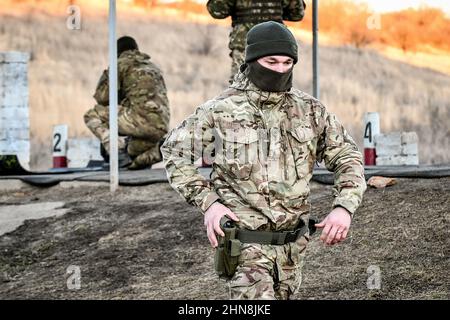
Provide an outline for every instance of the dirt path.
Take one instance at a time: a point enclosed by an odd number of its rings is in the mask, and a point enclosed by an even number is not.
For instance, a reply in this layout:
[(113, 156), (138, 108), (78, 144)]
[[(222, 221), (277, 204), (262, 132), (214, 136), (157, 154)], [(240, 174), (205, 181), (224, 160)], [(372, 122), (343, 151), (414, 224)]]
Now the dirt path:
[[(213, 270), (212, 250), (208, 245), (201, 216), (196, 209), (188, 205), (165, 183), (142, 187), (122, 187), (113, 198), (107, 186), (91, 185), (58, 186), (46, 189), (28, 187), (19, 191), (0, 191), (0, 207), (58, 201), (63, 201), (68, 212), (62, 216), (27, 221), (17, 229), (0, 237), (0, 298), (99, 299), (219, 299), (228, 297), (225, 283), (217, 279)], [(327, 247), (318, 242), (318, 235), (314, 236), (308, 249), (303, 286), (296, 298), (303, 299), (449, 299), (450, 278), (448, 274), (449, 246), (450, 177), (432, 180), (400, 179), (397, 185), (381, 190), (369, 189), (353, 223), (352, 239), (337, 247)], [(331, 187), (312, 183), (313, 213), (323, 218), (331, 203)], [(381, 289), (367, 289), (368, 278), (379, 270), (381, 275)], [(76, 271), (80, 272), (80, 289), (76, 289)], [(369, 285), (378, 284), (369, 278)]]

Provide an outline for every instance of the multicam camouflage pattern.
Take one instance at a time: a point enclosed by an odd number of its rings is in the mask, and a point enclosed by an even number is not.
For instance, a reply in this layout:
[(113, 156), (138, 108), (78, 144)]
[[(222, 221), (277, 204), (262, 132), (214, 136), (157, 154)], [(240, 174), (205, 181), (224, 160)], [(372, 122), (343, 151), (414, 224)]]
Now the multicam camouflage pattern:
[[(118, 60), (118, 77), (119, 101), (118, 118), (119, 142), (119, 149), (127, 148), (127, 152), (134, 159), (130, 169), (149, 166), (161, 160), (158, 143), (168, 131), (170, 115), (166, 87), (160, 71), (150, 60), (149, 56), (136, 50), (130, 50), (122, 53)], [(85, 122), (88, 127), (101, 141), (105, 148), (109, 152), (109, 95), (108, 70), (105, 70), (98, 83), (94, 96), (98, 104), (84, 115)]]
[(231, 78), (230, 83), (232, 83), (234, 76), (235, 75), (239, 72), (239, 69), (242, 63), (244, 63), (245, 57), (245, 52), (237, 49), (233, 49), (230, 55), (232, 59), (231, 74)]
[(294, 243), (289, 243), (282, 246), (278, 246), (254, 244), (243, 244), (239, 260), (239, 264), (233, 278), (229, 281), (230, 295), (230, 299), (243, 299), (274, 300), (272, 299), (285, 300), (291, 298), (297, 293), (302, 281), (302, 271), (309, 235), (302, 236)]
[(231, 15), (232, 21), (232, 29), (229, 38), (229, 43), (230, 55), (232, 59), (232, 75), (236, 74), (238, 68), (244, 59), (244, 52), (247, 32), (256, 24), (267, 21), (276, 21), (282, 23), (283, 20), (290, 21), (299, 21), (303, 19), (305, 13), (306, 3), (302, 0), (209, 0), (207, 3), (207, 8), (212, 17), (219, 19), (224, 19)]
[[(292, 88), (289, 92), (271, 93), (261, 91), (248, 80), (244, 73), (240, 72), (231, 86), (223, 94), (201, 106), (177, 128), (171, 131), (162, 148), (165, 164), (172, 186), (190, 203), (197, 206), (204, 212), (214, 201), (219, 200), (239, 216), (238, 227), (254, 230), (258, 229), (279, 230), (293, 229), (298, 223), (300, 218), (309, 212), (310, 206), (308, 202), (309, 186), (314, 164), (323, 160), (328, 169), (335, 172), (334, 206), (342, 206), (353, 214), (359, 205), (366, 187), (363, 170), (361, 154), (353, 140), (334, 115), (328, 112), (321, 102), (303, 92)], [(213, 162), (212, 183), (204, 179), (191, 162), (215, 148), (215, 157)]]
[[(177, 128), (171, 131), (161, 149), (171, 185), (189, 203), (199, 207), (203, 213), (216, 201), (220, 201), (238, 216), (239, 220), (236, 224), (239, 228), (268, 231), (292, 230), (302, 221), (307, 224), (309, 217), (309, 184), (315, 163), (324, 161), (327, 168), (335, 173), (334, 199), (333, 207), (342, 206), (353, 214), (361, 202), (366, 186), (361, 154), (353, 140), (334, 115), (328, 112), (322, 103), (303, 92), (292, 88), (289, 92), (272, 93), (261, 91), (249, 81), (244, 70), (235, 77), (235, 82), (224, 93), (202, 105)], [(275, 246), (243, 245), (240, 265), (231, 283), (232, 297), (285, 297), (294, 292), (294, 288), (300, 276), (302, 258), (292, 258), (292, 248), (303, 253), (306, 243)], [(210, 183), (201, 175), (193, 164), (201, 156), (213, 166)]]
[[(122, 135), (118, 137), (118, 146), (119, 150), (125, 150), (129, 154), (133, 161), (129, 167), (131, 169), (136, 169), (148, 167), (157, 162), (162, 160), (159, 149), (159, 145), (158, 141), (154, 142), (147, 138), (136, 138), (141, 135), (143, 130), (130, 121), (134, 117), (127, 115), (131, 109), (118, 106), (118, 132)], [(97, 105), (92, 109), (88, 110), (84, 117), (86, 123), (95, 136), (99, 138), (106, 150), (109, 151), (109, 129), (108, 125), (109, 121), (109, 108), (101, 105)], [(152, 131), (151, 125), (144, 128), (147, 132), (149, 137), (157, 137), (161, 134), (159, 130), (155, 129)], [(124, 137), (125, 132), (129, 134)]]

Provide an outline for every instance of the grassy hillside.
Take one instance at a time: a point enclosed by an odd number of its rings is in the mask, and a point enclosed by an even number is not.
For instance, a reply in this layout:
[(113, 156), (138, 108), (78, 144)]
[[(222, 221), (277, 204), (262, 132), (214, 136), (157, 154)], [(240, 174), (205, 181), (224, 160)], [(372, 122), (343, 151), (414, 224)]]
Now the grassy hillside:
[[(341, 120), (362, 147), (362, 120), (365, 112), (379, 111), (381, 119), (381, 130), (385, 132), (398, 130), (419, 132), (420, 142), (420, 162), (425, 163), (435, 163), (450, 162), (450, 155), (447, 149), (450, 144), (450, 133), (448, 124), (450, 119), (450, 76), (426, 69), (415, 67), (387, 59), (374, 52), (347, 47), (322, 47), (320, 53), (320, 71), (321, 99)], [(32, 52), (29, 71), (32, 145), (32, 166), (41, 168), (50, 166), (50, 140), (53, 125), (64, 123), (68, 124), (70, 137), (91, 135), (83, 123), (83, 113), (94, 105), (93, 92), (100, 73), (107, 65), (107, 46), (108, 34), (106, 17), (83, 16), (81, 31), (67, 30), (65, 17), (57, 17), (35, 12), (21, 17), (5, 13), (0, 18), (0, 51), (16, 50)], [(120, 17), (118, 35), (133, 35), (140, 45), (164, 71), (172, 112), (171, 126), (173, 127), (205, 100), (217, 95), (227, 84), (230, 63), (227, 46), (228, 28), (216, 25), (202, 25), (169, 21), (156, 18), (131, 17)], [(295, 85), (304, 91), (311, 92), (311, 48), (307, 42), (300, 45), (300, 60), (295, 69)]]

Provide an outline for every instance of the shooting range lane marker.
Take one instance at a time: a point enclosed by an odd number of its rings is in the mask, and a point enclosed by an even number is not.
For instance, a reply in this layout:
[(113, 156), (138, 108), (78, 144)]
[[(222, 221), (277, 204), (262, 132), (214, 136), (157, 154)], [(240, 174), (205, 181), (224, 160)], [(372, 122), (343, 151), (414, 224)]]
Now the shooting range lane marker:
[(55, 125), (53, 131), (53, 141), (52, 145), (53, 159), (53, 168), (67, 168), (67, 157), (68, 135), (68, 125)]
[(379, 114), (376, 112), (369, 112), (364, 115), (364, 165), (376, 165), (376, 152), (374, 139), (375, 135), (380, 134), (380, 123)]

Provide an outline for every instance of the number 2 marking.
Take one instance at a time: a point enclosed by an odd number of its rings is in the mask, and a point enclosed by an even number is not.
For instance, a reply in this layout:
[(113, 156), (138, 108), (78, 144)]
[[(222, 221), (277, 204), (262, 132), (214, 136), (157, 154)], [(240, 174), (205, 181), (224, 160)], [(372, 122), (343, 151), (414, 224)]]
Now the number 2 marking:
[(61, 141), (61, 134), (59, 133), (55, 133), (53, 138), (54, 138), (55, 141), (56, 139), (56, 143), (54, 145), (53, 152), (61, 152), (61, 148), (60, 148), (59, 144)]

